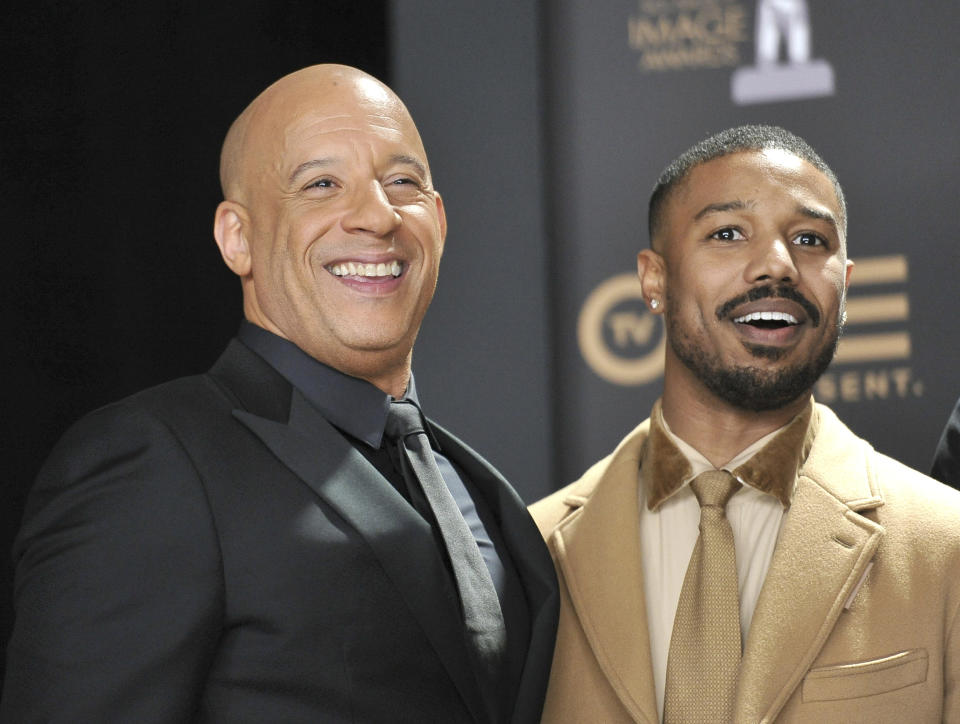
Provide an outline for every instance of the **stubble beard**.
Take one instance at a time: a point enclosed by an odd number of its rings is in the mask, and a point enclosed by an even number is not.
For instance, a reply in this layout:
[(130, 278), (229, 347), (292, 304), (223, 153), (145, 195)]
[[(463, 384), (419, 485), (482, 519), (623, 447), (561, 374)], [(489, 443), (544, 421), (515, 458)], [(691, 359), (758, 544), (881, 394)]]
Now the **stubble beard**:
[[(820, 348), (808, 361), (777, 369), (766, 369), (756, 366), (724, 365), (717, 355), (706, 350), (675, 316), (667, 312), (665, 321), (669, 343), (674, 354), (715, 396), (737, 408), (757, 412), (780, 409), (810, 392), (815, 383), (826, 370), (834, 356), (842, 329), (842, 310)], [(760, 345), (747, 345), (748, 351), (758, 359), (777, 360), (788, 352), (783, 348)], [(668, 303), (668, 309), (676, 308)]]

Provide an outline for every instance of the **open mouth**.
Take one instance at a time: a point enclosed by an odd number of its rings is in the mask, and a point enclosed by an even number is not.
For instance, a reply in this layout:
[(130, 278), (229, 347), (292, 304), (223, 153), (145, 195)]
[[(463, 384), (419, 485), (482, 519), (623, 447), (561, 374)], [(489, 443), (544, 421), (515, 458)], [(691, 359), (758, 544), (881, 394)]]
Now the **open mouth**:
[(380, 278), (387, 277), (399, 277), (403, 271), (402, 262), (396, 261), (385, 263), (373, 263), (345, 262), (331, 265), (327, 268), (334, 276), (341, 277)]
[(789, 313), (774, 311), (757, 311), (733, 319), (734, 324), (744, 324), (752, 326), (759, 329), (770, 330), (781, 329), (798, 325), (800, 323), (798, 319)]

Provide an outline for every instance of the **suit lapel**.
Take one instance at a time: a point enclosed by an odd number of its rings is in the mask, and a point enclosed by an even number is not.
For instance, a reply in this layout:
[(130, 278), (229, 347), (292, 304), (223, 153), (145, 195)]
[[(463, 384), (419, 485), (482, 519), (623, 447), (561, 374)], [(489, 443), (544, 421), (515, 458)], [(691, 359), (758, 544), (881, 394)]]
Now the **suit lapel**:
[(616, 451), (583, 507), (559, 525), (551, 538), (550, 543), (584, 633), (604, 674), (624, 706), (637, 721), (653, 724), (658, 721), (644, 593), (639, 531), (639, 473), (640, 453), (644, 439), (645, 426), (627, 438)]
[(867, 476), (867, 448), (825, 409), (818, 406), (822, 424), (808, 458), (801, 470), (794, 498), (785, 519), (748, 633), (738, 682), (737, 721), (772, 721), (796, 689), (828, 637), (850, 597), (860, 583), (882, 537), (884, 528), (855, 512), (883, 504)]
[[(448, 573), (429, 526), (366, 459), (349, 444), (295, 389), (291, 389), (289, 421), (279, 422), (242, 410), (234, 410), (233, 415), (263, 441), (279, 460), (301, 479), (366, 541), (415, 617), (445, 666), (465, 702), (479, 721), (484, 709), (469, 661), (458, 604)], [(411, 568), (411, 561), (416, 561), (417, 567)]]
[(523, 502), (502, 476), (478, 454), (443, 428), (431, 422), (435, 434), (445, 454), (462, 468), (481, 493), (499, 523), (500, 531), (527, 597), (530, 615), (530, 639), (514, 709), (513, 721), (522, 722), (535, 720), (539, 715), (548, 678), (556, 630), (559, 601), (554, 567), (540, 535)]

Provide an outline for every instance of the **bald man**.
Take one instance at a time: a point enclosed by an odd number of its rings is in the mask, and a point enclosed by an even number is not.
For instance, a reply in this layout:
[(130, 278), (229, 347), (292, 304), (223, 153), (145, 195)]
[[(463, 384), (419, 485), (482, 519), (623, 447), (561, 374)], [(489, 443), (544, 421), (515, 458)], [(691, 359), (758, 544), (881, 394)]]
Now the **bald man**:
[[(435, 287), (447, 224), (419, 135), (404, 105), (388, 87), (354, 68), (316, 65), (284, 77), (264, 91), (233, 123), (222, 149), (221, 175), (224, 197), (215, 214), (214, 234), (225, 263), (241, 279), (244, 319), (237, 337), (207, 374), (172, 381), (91, 413), (67, 432), (38, 476), (17, 542), (16, 614), (0, 717), (5, 722), (417, 722), (538, 722), (551, 659), (558, 604), (552, 564), (520, 499), (492, 467), (443, 428), (422, 420), (431, 444), (427, 452), (455, 504), (452, 516), (435, 513), (404, 467), (404, 453), (386, 429), (392, 404), (420, 410), (411, 372), (412, 347)], [(499, 626), (494, 645), (480, 652), (455, 562), (464, 552), (480, 563)], [(465, 538), (455, 545), (439, 527), (443, 517), (459, 519)]]

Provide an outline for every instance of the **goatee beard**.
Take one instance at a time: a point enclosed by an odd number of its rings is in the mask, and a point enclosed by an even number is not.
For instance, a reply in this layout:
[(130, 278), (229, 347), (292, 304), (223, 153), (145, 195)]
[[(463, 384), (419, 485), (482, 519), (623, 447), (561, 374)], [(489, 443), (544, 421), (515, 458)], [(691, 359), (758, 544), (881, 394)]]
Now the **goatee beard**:
[[(784, 368), (771, 370), (755, 366), (724, 366), (716, 355), (710, 353), (690, 335), (685, 332), (675, 317), (668, 312), (665, 319), (669, 343), (675, 356), (718, 398), (740, 409), (756, 412), (780, 409), (811, 391), (815, 383), (826, 370), (834, 356), (842, 329), (844, 315), (841, 303), (841, 313), (819, 352), (811, 360)], [(783, 348), (760, 345), (748, 345), (747, 349), (754, 357), (775, 360), (787, 353)], [(668, 301), (668, 310), (677, 308)]]

